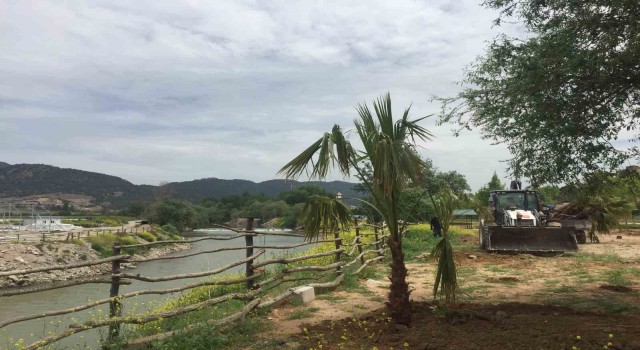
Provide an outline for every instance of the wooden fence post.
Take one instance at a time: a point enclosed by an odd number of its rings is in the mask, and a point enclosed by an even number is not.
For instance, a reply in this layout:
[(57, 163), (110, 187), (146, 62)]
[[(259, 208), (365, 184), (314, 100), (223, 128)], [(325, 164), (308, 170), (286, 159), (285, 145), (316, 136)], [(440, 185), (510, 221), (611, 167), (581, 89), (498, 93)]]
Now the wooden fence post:
[(384, 253), (380, 252), (381, 247), (382, 245), (383, 247), (382, 242), (378, 242), (380, 241), (379, 237), (378, 228), (377, 226), (374, 226), (374, 235), (376, 243), (376, 250), (380, 251), (378, 253), (379, 257), (380, 256), (384, 255)]
[[(361, 243), (360, 228), (357, 217), (355, 220), (356, 240), (357, 249), (360, 256), (361, 255), (363, 251), (363, 248)], [(365, 263), (365, 259), (363, 254), (360, 258), (361, 264), (363, 264)]]
[[(112, 272), (110, 294), (110, 298), (117, 297), (119, 294), (120, 277), (116, 276), (121, 272), (120, 259), (112, 261)], [(115, 300), (110, 301), (110, 317), (112, 318), (121, 316), (122, 306), (120, 302), (114, 299)], [(111, 342), (119, 337), (120, 324), (114, 324), (109, 326), (109, 333), (108, 338)], [(117, 245), (113, 245), (113, 255), (116, 256), (121, 254), (121, 247)]]
[[(337, 250), (341, 249), (341, 245), (342, 239), (340, 236), (339, 231), (335, 231), (334, 233), (334, 237), (335, 241), (334, 240), (336, 250)], [(336, 263), (341, 261), (341, 251), (337, 251), (336, 254), (335, 259)], [(341, 273), (341, 266), (339, 266), (335, 269), (337, 273)]]
[[(246, 233), (245, 237), (246, 251), (246, 256), (247, 258), (253, 255), (253, 245), (254, 245), (252, 233)], [(246, 277), (250, 277), (254, 275), (253, 259), (246, 262)], [(253, 231), (253, 227), (254, 219), (253, 217), (248, 217), (246, 225), (246, 232)], [(252, 289), (254, 285), (254, 279), (250, 280), (247, 280), (246, 285), (247, 289)]]

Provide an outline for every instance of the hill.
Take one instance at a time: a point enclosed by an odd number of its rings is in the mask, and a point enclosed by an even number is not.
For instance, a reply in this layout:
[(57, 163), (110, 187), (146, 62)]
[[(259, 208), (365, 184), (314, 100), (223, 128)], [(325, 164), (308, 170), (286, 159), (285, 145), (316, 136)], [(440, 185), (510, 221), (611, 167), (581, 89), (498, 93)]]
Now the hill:
[[(50, 197), (54, 194), (73, 194), (89, 196), (93, 198), (92, 204), (115, 209), (124, 208), (132, 203), (142, 201), (152, 201), (159, 186), (143, 185), (136, 185), (119, 177), (98, 173), (41, 164), (20, 164), (12, 165), (5, 163), (0, 163), (0, 198), (33, 196)], [(170, 190), (172, 197), (197, 202), (207, 197), (220, 198), (232, 195), (241, 195), (245, 193), (256, 194), (262, 193), (269, 197), (274, 197), (281, 193), (306, 183), (318, 185), (330, 193), (341, 192), (346, 198), (358, 195), (352, 188), (354, 184), (342, 181), (324, 182), (305, 182), (278, 180), (271, 180), (258, 183), (246, 180), (228, 180), (213, 178), (207, 178), (191, 181), (170, 183), (166, 185)]]
[(152, 197), (152, 186), (135, 185), (119, 177), (74, 169), (64, 168), (41, 164), (17, 164), (0, 167), (0, 197), (20, 197), (38, 194), (62, 193), (87, 195), (93, 197), (96, 204), (120, 207), (134, 201)]

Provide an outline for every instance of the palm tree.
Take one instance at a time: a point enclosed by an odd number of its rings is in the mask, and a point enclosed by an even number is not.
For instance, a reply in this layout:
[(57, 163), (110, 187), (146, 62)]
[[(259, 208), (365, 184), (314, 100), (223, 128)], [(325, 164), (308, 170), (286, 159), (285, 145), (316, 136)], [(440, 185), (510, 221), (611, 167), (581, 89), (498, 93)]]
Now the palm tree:
[[(325, 179), (330, 168), (336, 167), (347, 177), (352, 170), (358, 173), (371, 195), (372, 203), (368, 203), (384, 218), (389, 232), (388, 244), (392, 258), (390, 279), (391, 283), (387, 306), (394, 321), (400, 324), (409, 325), (411, 321), (410, 293), (406, 279), (407, 274), (402, 247), (402, 228), (398, 221), (398, 206), (399, 194), (407, 182), (419, 182), (424, 163), (415, 151), (415, 142), (419, 140), (428, 141), (432, 136), (429, 131), (417, 124), (427, 117), (414, 120), (408, 120), (409, 108), (404, 111), (402, 118), (394, 122), (392, 115), (390, 95), (388, 93), (373, 102), (375, 117), (365, 103), (357, 106), (359, 118), (354, 120), (356, 132), (362, 144), (363, 150), (356, 150), (348, 140), (341, 128), (337, 125), (278, 171), (288, 179), (297, 178), (305, 172), (310, 178)], [(339, 221), (344, 222), (344, 210), (310, 210), (316, 215), (325, 215), (335, 218), (334, 222)], [(370, 163), (374, 174), (369, 179), (362, 173), (366, 163)], [(319, 225), (312, 225), (314, 232), (305, 227), (308, 235), (320, 235)], [(324, 209), (332, 208), (324, 201), (315, 201), (323, 204)], [(323, 222), (320, 218), (315, 222)], [(335, 227), (335, 223), (328, 226)]]

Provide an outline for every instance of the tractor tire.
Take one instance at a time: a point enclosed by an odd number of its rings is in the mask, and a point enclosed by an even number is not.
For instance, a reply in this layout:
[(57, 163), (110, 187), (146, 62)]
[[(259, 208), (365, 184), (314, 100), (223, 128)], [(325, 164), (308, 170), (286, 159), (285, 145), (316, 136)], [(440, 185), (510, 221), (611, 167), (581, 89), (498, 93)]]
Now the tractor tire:
[(479, 243), (480, 247), (483, 251), (487, 249), (487, 242), (488, 236), (487, 238), (488, 231), (488, 227), (484, 227), (484, 222), (481, 222), (479, 229)]

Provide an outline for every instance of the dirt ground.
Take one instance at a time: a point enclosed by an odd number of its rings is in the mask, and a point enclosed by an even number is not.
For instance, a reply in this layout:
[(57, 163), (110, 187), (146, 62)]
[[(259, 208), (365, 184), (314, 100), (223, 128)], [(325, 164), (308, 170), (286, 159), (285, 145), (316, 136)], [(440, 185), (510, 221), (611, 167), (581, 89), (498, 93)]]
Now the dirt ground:
[(414, 320), (410, 328), (395, 326), (387, 317), (384, 304), (389, 283), (384, 277), (360, 280), (361, 290), (354, 292), (337, 292), (319, 295), (316, 300), (304, 305), (285, 304), (273, 310), (268, 317), (271, 322), (270, 335), (292, 348), (309, 349), (571, 349), (640, 349), (640, 231), (624, 231), (601, 236), (599, 244), (583, 244), (578, 253), (555, 256), (537, 256), (528, 254), (506, 255), (485, 253), (473, 248), (460, 250), (456, 253), (459, 276), (460, 292), (458, 302), (455, 306), (446, 307), (433, 302), (432, 291), (435, 263), (426, 259), (408, 263)]

